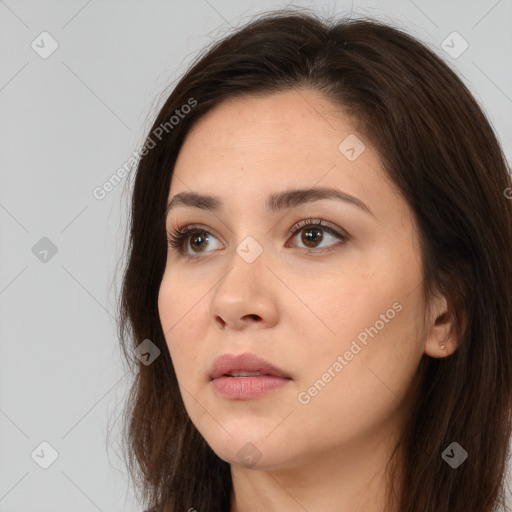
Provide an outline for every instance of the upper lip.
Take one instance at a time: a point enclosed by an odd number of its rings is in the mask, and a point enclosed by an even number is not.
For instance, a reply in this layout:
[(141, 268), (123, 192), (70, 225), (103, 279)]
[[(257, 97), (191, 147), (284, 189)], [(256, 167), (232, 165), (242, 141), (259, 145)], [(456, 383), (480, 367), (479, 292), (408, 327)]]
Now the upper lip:
[(247, 372), (259, 372), (263, 375), (270, 375), (289, 379), (290, 377), (284, 372), (270, 363), (250, 353), (238, 354), (240, 355), (228, 354), (223, 354), (216, 358), (210, 372), (210, 377), (212, 380), (227, 374), (246, 371)]

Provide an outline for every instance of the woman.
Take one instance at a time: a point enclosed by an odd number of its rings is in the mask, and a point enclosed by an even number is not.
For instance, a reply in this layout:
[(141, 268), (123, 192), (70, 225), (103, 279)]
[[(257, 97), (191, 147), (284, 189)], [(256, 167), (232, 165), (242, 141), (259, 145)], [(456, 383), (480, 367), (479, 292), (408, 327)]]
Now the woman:
[(161, 511), (285, 511), (490, 512), (504, 505), (504, 479), (511, 428), (512, 348), (512, 212), (509, 169), (490, 124), (469, 91), (441, 59), (410, 35), (374, 20), (348, 20), (330, 24), (307, 14), (283, 11), (261, 17), (209, 48), (182, 78), (159, 113), (142, 152), (133, 192), (129, 258), (123, 281), (120, 334), (127, 359), (133, 361), (136, 374), (128, 404), (127, 447), (132, 471), (146, 506)]

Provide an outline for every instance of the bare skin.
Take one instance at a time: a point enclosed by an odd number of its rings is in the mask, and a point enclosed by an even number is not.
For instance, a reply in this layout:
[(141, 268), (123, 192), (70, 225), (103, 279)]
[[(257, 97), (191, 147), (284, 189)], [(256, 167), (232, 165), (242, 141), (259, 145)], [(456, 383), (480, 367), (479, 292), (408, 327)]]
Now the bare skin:
[[(245, 97), (224, 102), (200, 119), (188, 134), (175, 166), (168, 199), (183, 191), (219, 197), (224, 206), (216, 211), (181, 205), (168, 212), (167, 231), (194, 224), (203, 234), (188, 234), (180, 249), (170, 247), (159, 295), (159, 313), (187, 412), (194, 424), (218, 456), (230, 463), (233, 481), (231, 512), (273, 511), (394, 512), (397, 504), (386, 507), (385, 468), (415, 397), (416, 371), (423, 354), (442, 358), (455, 350), (455, 340), (450, 335), (452, 320), (449, 304), (442, 294), (437, 295), (424, 324), (423, 277), (417, 231), (411, 209), (387, 179), (375, 149), (356, 131), (352, 120), (320, 93), (306, 88), (257, 97)], [(254, 399), (236, 400), (223, 398), (214, 390), (208, 374), (216, 357), (224, 353), (240, 354), (249, 352), (284, 370), (291, 378), (283, 387)], [(272, 214), (264, 208), (268, 195), (296, 188), (312, 190), (321, 187), (335, 188), (360, 200), (370, 211), (346, 201), (326, 199), (304, 203)], [(352, 133), (366, 146), (351, 152), (354, 140), (340, 151), (338, 145)], [(288, 232), (300, 221), (304, 221), (295, 234)], [(259, 255), (251, 262), (240, 255)], [(310, 226), (309, 218), (325, 226)]]

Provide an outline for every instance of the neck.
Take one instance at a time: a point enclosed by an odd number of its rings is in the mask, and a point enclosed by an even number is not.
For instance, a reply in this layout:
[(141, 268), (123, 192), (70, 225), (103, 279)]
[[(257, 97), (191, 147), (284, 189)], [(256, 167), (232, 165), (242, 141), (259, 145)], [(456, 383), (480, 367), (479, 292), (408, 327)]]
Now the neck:
[[(316, 460), (311, 459), (300, 461), (293, 466), (270, 468), (264, 470), (250, 469), (233, 464), (230, 469), (233, 481), (230, 512), (254, 512), (263, 510), (273, 512), (285, 510), (289, 512), (299, 512), (321, 510), (325, 512), (364, 512), (370, 510), (374, 512), (394, 512), (398, 510), (398, 503), (387, 503), (388, 484), (386, 466), (391, 455), (392, 444), (381, 442), (352, 443), (336, 452), (331, 450), (317, 454)], [(401, 469), (399, 464), (396, 479), (400, 481)]]

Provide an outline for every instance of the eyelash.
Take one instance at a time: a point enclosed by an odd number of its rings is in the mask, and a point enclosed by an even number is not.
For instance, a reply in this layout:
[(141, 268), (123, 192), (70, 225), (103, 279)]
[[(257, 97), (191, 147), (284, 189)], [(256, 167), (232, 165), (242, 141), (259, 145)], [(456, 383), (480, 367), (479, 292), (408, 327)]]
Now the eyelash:
[[(193, 234), (200, 233), (211, 234), (209, 231), (196, 225), (190, 225), (183, 227), (178, 227), (176, 231), (167, 231), (167, 239), (168, 247), (179, 250), (180, 253), (184, 253), (183, 248), (183, 244), (188, 237)], [(340, 239), (344, 244), (348, 241), (350, 237), (335, 230), (335, 229), (325, 225), (322, 219), (316, 219), (310, 218), (297, 222), (289, 231), (290, 234), (294, 235), (306, 227), (311, 228), (320, 228)], [(320, 251), (313, 249), (309, 249), (299, 248), (307, 251), (309, 253), (317, 252), (326, 253), (336, 250), (339, 244), (336, 244), (334, 247), (326, 248)], [(190, 259), (204, 257), (199, 253), (195, 254), (187, 255)]]

